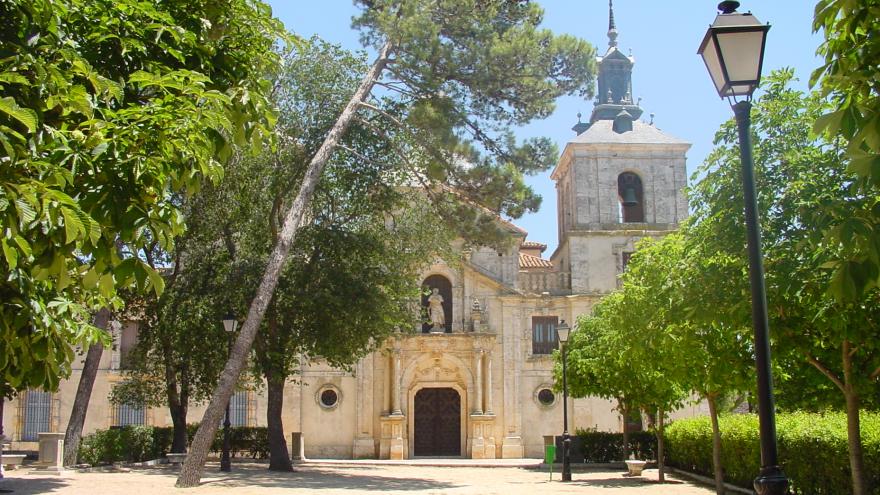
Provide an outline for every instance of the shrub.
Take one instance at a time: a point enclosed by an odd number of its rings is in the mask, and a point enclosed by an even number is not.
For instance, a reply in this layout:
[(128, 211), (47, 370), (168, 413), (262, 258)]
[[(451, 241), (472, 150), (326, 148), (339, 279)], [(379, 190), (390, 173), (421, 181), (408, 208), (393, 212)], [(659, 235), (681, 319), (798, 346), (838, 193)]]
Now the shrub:
[[(173, 435), (173, 427), (131, 426), (112, 428), (108, 430), (99, 430), (83, 438), (79, 451), (79, 462), (95, 465), (117, 462), (141, 462), (162, 457), (170, 451)], [(267, 427), (232, 427), (230, 433), (231, 457), (246, 456), (256, 459), (265, 459), (269, 456)], [(222, 428), (219, 428), (210, 449), (218, 453), (222, 448)], [(188, 445), (191, 442), (198, 428), (198, 424), (187, 424)]]
[[(791, 482), (793, 494), (837, 495), (850, 493), (851, 488), (845, 413), (830, 413), (820, 414), (799, 412), (777, 415), (777, 431), (780, 462)], [(752, 415), (729, 415), (718, 418), (722, 435), (722, 464), (726, 481), (742, 487), (750, 487), (760, 468), (760, 451), (757, 416)], [(703, 417), (675, 421), (666, 429), (667, 461), (670, 465), (712, 477), (712, 438), (709, 418)], [(880, 414), (862, 412), (862, 438), (867, 478), (870, 486), (880, 487)]]
[(128, 426), (119, 428), (112, 428), (108, 430), (100, 430), (84, 438), (79, 448), (79, 461), (90, 464), (100, 464), (118, 462), (140, 462), (154, 458), (159, 457), (163, 452), (158, 449), (153, 440), (153, 428), (148, 426)]
[[(603, 463), (618, 462), (624, 460), (623, 447), (623, 434), (580, 429), (575, 433), (579, 441), (572, 445), (581, 446), (584, 462), (591, 463)], [(630, 451), (637, 459), (654, 459), (656, 455), (656, 438), (652, 432), (631, 432), (629, 435)]]

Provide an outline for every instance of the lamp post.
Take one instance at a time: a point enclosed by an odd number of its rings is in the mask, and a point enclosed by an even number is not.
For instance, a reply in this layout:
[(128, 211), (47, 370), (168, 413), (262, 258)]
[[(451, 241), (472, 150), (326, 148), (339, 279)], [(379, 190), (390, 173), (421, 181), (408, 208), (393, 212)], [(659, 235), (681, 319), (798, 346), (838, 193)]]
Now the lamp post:
[(567, 404), (568, 400), (567, 385), (567, 372), (566, 368), (567, 354), (566, 344), (569, 338), (571, 329), (563, 319), (557, 328), (558, 339), (561, 345), (562, 359), (563, 399), (563, 464), (561, 478), (562, 481), (571, 481), (570, 449), (571, 445), (571, 440), (568, 429), (568, 413)]
[[(220, 463), (220, 472), (231, 472), (230, 445), (230, 401), (227, 401), (223, 426), (224, 427), (223, 436), (223, 442)], [(231, 352), (232, 335), (238, 327), (238, 322), (232, 313), (228, 313), (222, 321), (227, 337), (227, 360)]]
[[(751, 97), (760, 80), (768, 24), (761, 24), (752, 13), (736, 13), (739, 1), (724, 1), (717, 6), (721, 12), (709, 28), (698, 50), (706, 65), (720, 98), (729, 98), (738, 126), (747, 234), (757, 377), (761, 459), (762, 467), (753, 484), (758, 495), (782, 495), (787, 492), (788, 480), (779, 465), (776, 438), (774, 403), (770, 362), (769, 329), (754, 176), (750, 127)], [(740, 102), (736, 97), (744, 97)]]

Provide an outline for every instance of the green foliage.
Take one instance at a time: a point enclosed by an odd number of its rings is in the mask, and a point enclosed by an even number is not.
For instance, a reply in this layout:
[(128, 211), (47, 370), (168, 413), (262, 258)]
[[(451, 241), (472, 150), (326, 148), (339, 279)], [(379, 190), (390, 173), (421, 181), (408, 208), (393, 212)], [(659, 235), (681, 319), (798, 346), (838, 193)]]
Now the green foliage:
[[(575, 396), (595, 395), (617, 401), (622, 409), (668, 412), (681, 404), (687, 398), (688, 390), (680, 355), (686, 351), (669, 343), (668, 337), (669, 327), (662, 313), (667, 309), (657, 301), (663, 300), (663, 293), (653, 289), (660, 286), (660, 279), (669, 272), (647, 268), (648, 262), (626, 273), (622, 289), (605, 296), (593, 309), (593, 313), (579, 317), (569, 342), (569, 391)], [(667, 256), (670, 260), (675, 258), (677, 251), (673, 249), (641, 251), (636, 255), (646, 259), (649, 253)], [(560, 369), (557, 364), (557, 384)]]
[[(818, 85), (824, 96), (830, 97), (834, 105), (815, 121), (815, 129), (832, 140), (839, 136), (848, 141), (846, 151), (849, 161), (847, 175), (855, 180), (854, 187), (867, 197), (854, 201), (850, 198), (839, 198), (820, 212), (830, 224), (819, 224), (828, 242), (839, 250), (827, 266), (833, 271), (830, 293), (840, 301), (858, 300), (865, 292), (877, 287), (880, 276), (880, 245), (877, 241), (880, 230), (880, 215), (878, 211), (877, 194), (880, 183), (880, 70), (876, 61), (880, 55), (880, 42), (875, 35), (880, 29), (880, 1), (820, 0), (816, 3), (813, 30), (823, 32), (825, 38), (817, 52), (824, 57), (824, 64), (812, 74), (811, 85)], [(845, 227), (839, 227), (842, 220), (846, 220)]]
[[(137, 426), (126, 426), (104, 430), (99, 430), (83, 438), (78, 455), (79, 462), (94, 465), (122, 462), (142, 462), (160, 458), (170, 451), (173, 429), (169, 427)], [(245, 456), (257, 459), (268, 459), (268, 448), (267, 431), (265, 427), (230, 427), (230, 450), (232, 457)], [(218, 452), (222, 450), (223, 430), (219, 428), (211, 447), (211, 451)], [(187, 437), (191, 441), (198, 427), (197, 423), (187, 425)]]
[(113, 428), (106, 430), (99, 430), (83, 438), (78, 455), (79, 462), (93, 465), (120, 462), (141, 462), (160, 457), (164, 452), (164, 445), (158, 441), (154, 433), (154, 428), (149, 426), (127, 426), (119, 428)]
[[(619, 462), (624, 459), (623, 434), (617, 433), (578, 429), (576, 433), (583, 453), (584, 463), (604, 463)], [(656, 459), (657, 439), (653, 432), (643, 431), (641, 432), (629, 432), (629, 452), (634, 458), (643, 460)]]
[(549, 139), (541, 138), (517, 142), (510, 127), (548, 116), (554, 107), (556, 98), (565, 94), (593, 95), (596, 50), (583, 40), (538, 28), (544, 13), (535, 2), (457, 0), (359, 1), (364, 13), (354, 19), (354, 27), (362, 30), (362, 43), (378, 48), (390, 42), (393, 57), (380, 84), (387, 90), (385, 116), (376, 115), (380, 120), (392, 115), (407, 140), (397, 150), (414, 166), (412, 180), (432, 191), (432, 201), (448, 227), (459, 232), (463, 237), (485, 243), (499, 243), (504, 236), (495, 223), (495, 214), (515, 218), (540, 207), (540, 198), (523, 182), (523, 175), (542, 171), (554, 165), (559, 152)]
[[(827, 495), (852, 493), (847, 448), (846, 415), (842, 413), (815, 414), (799, 412), (777, 415), (777, 424), (779, 452), (783, 470), (791, 481), (793, 494)], [(744, 487), (751, 487), (753, 479), (760, 470), (760, 447), (757, 416), (751, 415), (725, 415), (719, 418), (724, 445), (722, 457), (726, 481)], [(694, 418), (674, 421), (665, 431), (670, 465), (701, 474), (712, 475), (712, 432), (708, 418)], [(874, 413), (862, 413), (862, 434), (868, 478), (876, 487), (880, 485), (880, 415)]]
[(266, 100), (268, 87), (263, 77), (278, 61), (271, 48), (285, 32), (262, 2), (231, 0), (201, 4), (171, 0), (155, 3), (130, 0), (11, 0), (0, 3), (0, 96), (0, 215), (2, 219), (0, 269), (0, 379), (4, 393), (27, 388), (56, 389), (60, 378), (69, 375), (74, 347), (101, 341), (101, 332), (89, 324), (91, 309), (118, 305), (117, 288), (131, 286), (160, 293), (165, 283), (155, 270), (138, 257), (141, 250), (152, 245), (168, 246), (184, 225), (173, 192), (197, 190), (202, 179), (219, 180), (231, 143), (259, 142), (274, 119)]

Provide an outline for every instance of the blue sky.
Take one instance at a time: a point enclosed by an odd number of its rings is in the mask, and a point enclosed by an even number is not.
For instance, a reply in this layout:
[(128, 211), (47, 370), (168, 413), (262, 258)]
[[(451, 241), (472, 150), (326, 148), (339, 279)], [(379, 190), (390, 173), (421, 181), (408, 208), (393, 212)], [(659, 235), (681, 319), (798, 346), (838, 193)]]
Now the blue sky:
[[(633, 97), (642, 98), (643, 119), (654, 113), (655, 125), (666, 132), (694, 144), (688, 154), (688, 173), (689, 177), (711, 150), (714, 133), (722, 122), (732, 117), (732, 112), (725, 101), (720, 100), (696, 51), (709, 24), (715, 19), (717, 0), (679, 0), (663, 2), (640, 0), (616, 0), (614, 6), (620, 48), (627, 52), (631, 49), (636, 61), (633, 77)], [(814, 0), (779, 0), (769, 1), (743, 0), (740, 12), (752, 10), (759, 20), (770, 24), (763, 73), (782, 67), (794, 67), (803, 89), (807, 88), (810, 72), (821, 64), (815, 53), (822, 38), (811, 30)], [(304, 37), (315, 35), (354, 51), (361, 48), (357, 32), (351, 29), (351, 19), (358, 11), (349, 0), (268, 0), (274, 12), (292, 32)], [(556, 32), (576, 35), (594, 44), (601, 55), (607, 49), (608, 5), (607, 0), (538, 0), (545, 10), (544, 26)], [(578, 111), (588, 118), (594, 103), (574, 97), (559, 98), (555, 113), (544, 121), (534, 122), (516, 131), (519, 137), (547, 136), (556, 141), (561, 151), (574, 134), (570, 129), (577, 121)], [(545, 198), (540, 211), (513, 221), (529, 232), (529, 240), (548, 243), (548, 256), (557, 244), (555, 189), (548, 172), (528, 179), (529, 184)]]

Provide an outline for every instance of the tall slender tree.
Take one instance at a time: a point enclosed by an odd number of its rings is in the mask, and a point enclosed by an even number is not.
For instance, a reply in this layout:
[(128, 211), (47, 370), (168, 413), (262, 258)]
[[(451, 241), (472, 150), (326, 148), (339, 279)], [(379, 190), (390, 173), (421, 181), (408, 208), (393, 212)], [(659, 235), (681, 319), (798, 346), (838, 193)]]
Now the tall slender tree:
[[(197, 486), (212, 437), (269, 305), (284, 264), (326, 164), (361, 111), (384, 113), (368, 100), (374, 85), (380, 84), (394, 95), (407, 112), (407, 122), (413, 129), (422, 129), (421, 137), (431, 137), (423, 143), (434, 160), (425, 175), (454, 183), (455, 177), (470, 174), (461, 166), (462, 138), (467, 134), (512, 170), (526, 170), (535, 165), (527, 160), (548, 151), (546, 141), (519, 147), (505, 138), (507, 126), (550, 114), (557, 96), (568, 93), (590, 93), (594, 66), (594, 50), (587, 43), (568, 36), (555, 36), (539, 27), (543, 11), (533, 2), (454, 0), (440, 2), (426, 1), (373, 0), (360, 2), (364, 11), (354, 22), (363, 32), (362, 41), (377, 48), (378, 56), (309, 163), (295, 199), (287, 211), (269, 261), (217, 389), (207, 409), (176, 485), (182, 487)], [(502, 205), (491, 205), (501, 214), (521, 214), (523, 210)], [(492, 161), (482, 161), (471, 174), (491, 170)]]

